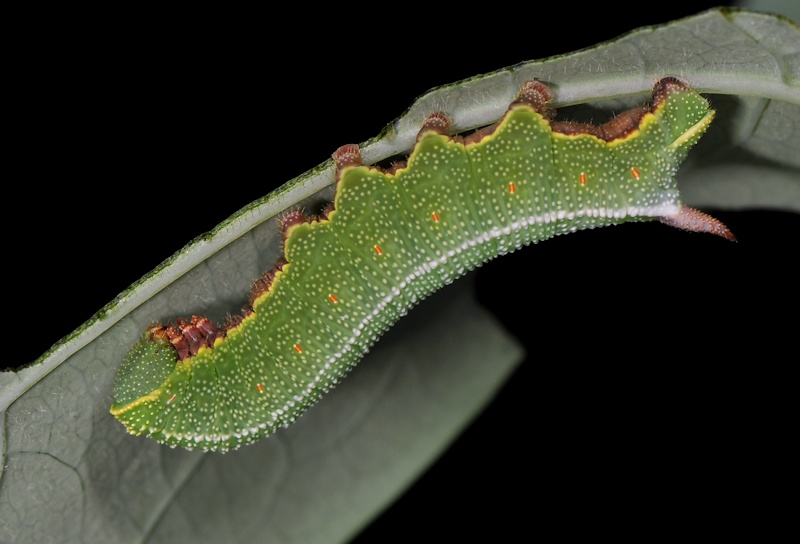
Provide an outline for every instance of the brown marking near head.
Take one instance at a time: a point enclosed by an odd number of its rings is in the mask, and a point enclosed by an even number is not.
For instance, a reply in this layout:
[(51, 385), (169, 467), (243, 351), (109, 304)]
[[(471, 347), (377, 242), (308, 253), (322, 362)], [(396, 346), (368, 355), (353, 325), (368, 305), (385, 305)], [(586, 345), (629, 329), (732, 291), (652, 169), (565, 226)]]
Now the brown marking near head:
[(177, 318), (176, 323), (181, 333), (188, 343), (190, 356), (196, 356), (200, 349), (206, 345), (204, 336), (196, 327), (184, 318)]
[(164, 326), (157, 322), (150, 325), (146, 330), (146, 338), (151, 339), (165, 340), (169, 341), (169, 338), (167, 334)]
[(191, 322), (201, 333), (205, 338), (206, 345), (213, 348), (215, 343), (216, 339), (221, 337), (224, 338), (225, 332), (217, 328), (208, 318), (202, 316), (192, 315)]
[(185, 339), (175, 328), (172, 324), (165, 326), (157, 322), (150, 325), (146, 330), (146, 338), (149, 340), (164, 340), (170, 343), (170, 348), (174, 351), (180, 363), (189, 356), (189, 349)]
[(190, 350), (188, 342), (184, 336), (172, 325), (168, 325), (164, 330), (170, 342), (178, 357), (179, 361), (183, 361), (190, 357)]
[(165, 326), (155, 323), (148, 328), (147, 332), (150, 338), (165, 339), (169, 341), (180, 362), (197, 355), (202, 348), (206, 347), (213, 348), (217, 338), (224, 338), (227, 330), (220, 330), (207, 318), (203, 316), (193, 315), (190, 321), (182, 317), (176, 318), (175, 323)]

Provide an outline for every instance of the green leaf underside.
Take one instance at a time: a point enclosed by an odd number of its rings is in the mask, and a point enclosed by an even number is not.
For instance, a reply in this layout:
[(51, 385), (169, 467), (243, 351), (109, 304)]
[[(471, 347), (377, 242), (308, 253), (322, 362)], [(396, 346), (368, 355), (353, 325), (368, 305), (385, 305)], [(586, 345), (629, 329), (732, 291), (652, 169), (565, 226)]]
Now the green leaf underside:
[[(146, 434), (171, 446), (224, 451), (251, 443), (291, 423), (350, 371), (380, 336), (421, 300), (484, 262), (522, 246), (580, 230), (676, 214), (681, 206), (675, 175), (681, 161), (715, 116), (706, 99), (684, 85), (669, 88), (652, 112), (643, 115), (637, 129), (609, 142), (588, 134), (565, 135), (553, 131), (549, 122), (529, 105), (513, 105), (493, 133), (467, 145), (428, 130), (410, 155), (407, 166), (390, 175), (370, 166), (345, 167), (336, 191), (335, 210), (324, 220), (292, 226), (286, 241), (285, 264), (268, 290), (253, 303), (253, 312), (222, 341), (179, 363), (164, 341), (145, 338), (135, 346), (122, 367), (115, 386), (117, 401), (111, 410), (133, 434)], [(175, 370), (161, 383), (170, 366)]]

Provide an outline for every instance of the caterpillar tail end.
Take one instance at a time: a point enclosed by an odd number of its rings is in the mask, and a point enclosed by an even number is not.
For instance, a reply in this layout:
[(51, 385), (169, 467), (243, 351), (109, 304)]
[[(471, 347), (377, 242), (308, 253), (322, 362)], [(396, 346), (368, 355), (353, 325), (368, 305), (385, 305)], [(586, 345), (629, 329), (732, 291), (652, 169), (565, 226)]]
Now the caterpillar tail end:
[(135, 345), (130, 349), (119, 369), (114, 383), (114, 402), (110, 410), (112, 414), (123, 422), (130, 431), (131, 427), (126, 420), (125, 414), (137, 406), (149, 400), (173, 372), (178, 362), (178, 358), (169, 341), (162, 337), (153, 336), (151, 327)]
[(658, 218), (660, 222), (672, 227), (692, 232), (703, 232), (712, 234), (735, 242), (736, 238), (729, 228), (717, 219), (705, 213), (693, 208), (684, 205), (678, 214)]

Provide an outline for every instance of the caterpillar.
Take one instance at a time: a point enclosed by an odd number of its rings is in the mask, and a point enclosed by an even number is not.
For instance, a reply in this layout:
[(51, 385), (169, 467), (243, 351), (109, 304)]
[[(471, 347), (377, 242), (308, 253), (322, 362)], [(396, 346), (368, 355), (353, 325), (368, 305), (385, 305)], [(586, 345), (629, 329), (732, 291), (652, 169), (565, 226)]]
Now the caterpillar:
[(254, 442), (290, 424), (349, 372), (383, 333), (425, 297), (489, 260), (523, 246), (575, 231), (635, 221), (657, 220), (672, 227), (736, 239), (727, 227), (709, 215), (682, 204), (676, 181), (677, 168), (716, 115), (706, 99), (678, 77), (663, 77), (654, 84), (650, 104), (631, 109), (600, 125), (555, 120), (555, 110), (548, 106), (556, 94), (545, 84), (536, 80), (526, 82), (499, 122), (467, 134), (450, 136), (450, 119), (443, 113), (434, 113), (425, 118), (409, 157), (386, 168), (364, 165), (357, 144), (344, 145), (334, 152), (336, 188), (334, 200), (318, 216), (292, 210), (281, 219), (283, 257), (252, 285), (248, 307), (218, 327), (202, 315), (149, 326), (125, 357), (116, 375), (111, 413), (134, 435), (143, 434), (170, 446), (224, 452)]

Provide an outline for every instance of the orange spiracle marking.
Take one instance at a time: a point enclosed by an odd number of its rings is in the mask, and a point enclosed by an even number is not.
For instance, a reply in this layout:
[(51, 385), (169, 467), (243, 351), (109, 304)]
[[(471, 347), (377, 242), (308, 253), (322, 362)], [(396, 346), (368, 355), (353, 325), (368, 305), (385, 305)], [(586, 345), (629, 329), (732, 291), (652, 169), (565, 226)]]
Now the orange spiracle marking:
[(337, 298), (335, 294), (332, 293), (328, 295), (328, 299), (333, 303), (335, 304), (338, 303), (339, 299)]
[(172, 394), (167, 401), (167, 404), (170, 404), (176, 399), (177, 395), (177, 394)]
[(302, 353), (303, 351), (302, 347), (298, 344), (294, 344), (293, 347), (294, 350), (298, 353)]
[(635, 167), (631, 167), (631, 173), (634, 179), (636, 180), (640, 180), (641, 176), (640, 171)]
[(440, 217), (438, 213), (437, 212), (433, 212), (432, 214), (432, 218), (435, 223), (437, 223), (440, 221)]
[(509, 182), (508, 185), (508, 189), (511, 194), (515, 194), (516, 192), (516, 186), (514, 182)]
[(263, 385), (259, 383), (259, 384), (256, 385), (257, 389), (258, 389), (259, 393), (264, 393), (265, 389)]
[(586, 186), (587, 182), (587, 176), (585, 172), (581, 172), (579, 177), (579, 181), (581, 186)]
[(381, 247), (380, 246), (376, 244), (374, 247), (374, 250), (377, 255), (383, 255), (383, 251)]

